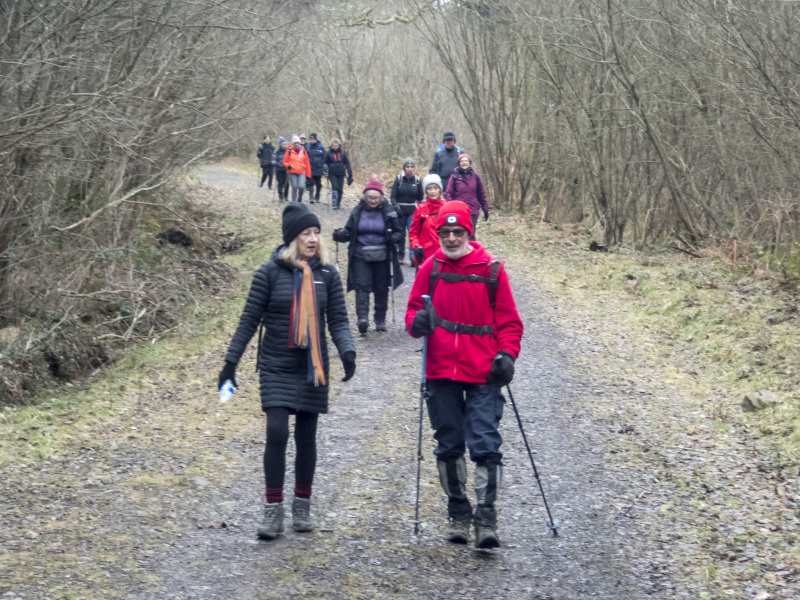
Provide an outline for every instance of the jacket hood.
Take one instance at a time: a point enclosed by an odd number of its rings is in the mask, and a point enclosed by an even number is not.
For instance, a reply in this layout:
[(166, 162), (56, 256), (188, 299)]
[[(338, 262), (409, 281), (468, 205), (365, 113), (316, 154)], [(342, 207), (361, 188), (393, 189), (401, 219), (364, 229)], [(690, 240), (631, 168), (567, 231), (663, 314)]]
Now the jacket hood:
[(447, 257), (441, 247), (435, 252), (435, 258), (441, 262), (450, 264), (456, 269), (461, 268), (475, 264), (486, 264), (494, 258), (481, 244), (476, 241), (470, 241), (469, 243), (473, 251), (457, 260), (454, 261)]

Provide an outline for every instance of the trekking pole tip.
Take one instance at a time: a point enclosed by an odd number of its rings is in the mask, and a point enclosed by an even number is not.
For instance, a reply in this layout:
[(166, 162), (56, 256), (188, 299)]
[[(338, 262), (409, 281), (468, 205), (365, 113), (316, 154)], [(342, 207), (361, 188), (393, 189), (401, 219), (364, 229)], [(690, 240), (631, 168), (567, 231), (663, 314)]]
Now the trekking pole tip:
[(550, 526), (550, 528), (552, 532), (554, 537), (558, 537), (558, 523), (554, 522), (552, 522)]

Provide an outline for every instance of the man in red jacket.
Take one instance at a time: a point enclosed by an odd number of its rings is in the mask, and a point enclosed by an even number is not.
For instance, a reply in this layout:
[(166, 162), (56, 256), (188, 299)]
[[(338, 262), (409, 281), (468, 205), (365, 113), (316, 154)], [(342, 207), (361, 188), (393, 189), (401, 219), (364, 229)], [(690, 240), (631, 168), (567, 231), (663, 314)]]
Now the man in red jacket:
[[(441, 485), (448, 497), (448, 513), (451, 521), (446, 537), (453, 543), (467, 543), (470, 525), (474, 521), (477, 548), (490, 548), (499, 546), (496, 528), (495, 500), (502, 481), (502, 440), (498, 428), (505, 402), (500, 389), (513, 379), (515, 361), (519, 353), (523, 327), (502, 261), (490, 255), (480, 243), (468, 239), (474, 232), (469, 206), (459, 201), (449, 201), (440, 208), (437, 217), (437, 229), (441, 247), (419, 270), (410, 294), (406, 314), (406, 328), (415, 337), (428, 336), (426, 373), (428, 413), (437, 443), (435, 452)], [(467, 470), (464, 454), (467, 447), (475, 466), (474, 482), (477, 504), (474, 514), (466, 494)], [(422, 295), (432, 296), (431, 308), (424, 305)]]

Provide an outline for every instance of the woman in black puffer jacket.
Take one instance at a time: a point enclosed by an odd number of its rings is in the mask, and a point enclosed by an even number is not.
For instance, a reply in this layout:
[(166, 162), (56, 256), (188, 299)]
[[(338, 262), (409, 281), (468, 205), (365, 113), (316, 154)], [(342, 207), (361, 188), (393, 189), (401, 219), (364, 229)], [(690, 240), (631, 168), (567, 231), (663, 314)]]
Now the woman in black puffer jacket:
[(341, 280), (337, 271), (329, 264), (320, 232), (320, 220), (303, 204), (291, 203), (283, 211), (283, 244), (275, 249), (270, 260), (261, 265), (255, 274), (238, 327), (227, 351), (225, 366), (219, 376), (219, 385), (229, 378), (236, 387), (235, 373), (236, 367), (247, 345), (261, 324), (264, 328), (263, 342), (260, 337), (257, 367), (260, 372), (261, 404), (267, 418), (266, 446), (264, 456), (267, 501), (263, 523), (258, 529), (258, 537), (272, 540), (283, 531), (283, 491), (289, 414), (296, 415), (295, 432), (296, 453), (294, 500), (292, 506), (294, 531), (310, 531), (314, 528), (310, 516), (310, 498), (316, 459), (316, 428), (318, 415), (328, 411), (328, 357), (325, 329), (326, 323), (344, 365), (346, 382), (353, 376), (355, 369), (355, 347), (350, 331)]
[(352, 168), (347, 154), (340, 146), (339, 140), (334, 138), (325, 157), (325, 167), (328, 172), (328, 176), (332, 190), (332, 208), (339, 209), (341, 205), (344, 181), (346, 176), (348, 186), (352, 184), (353, 180)]

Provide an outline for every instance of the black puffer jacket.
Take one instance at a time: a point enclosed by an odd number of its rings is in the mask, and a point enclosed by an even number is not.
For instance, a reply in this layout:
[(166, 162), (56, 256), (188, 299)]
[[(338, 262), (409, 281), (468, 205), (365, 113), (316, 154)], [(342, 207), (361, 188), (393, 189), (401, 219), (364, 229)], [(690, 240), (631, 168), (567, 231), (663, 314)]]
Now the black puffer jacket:
[(269, 166), (273, 164), (273, 155), (275, 151), (274, 145), (270, 143), (262, 142), (259, 147), (257, 154), (257, 156), (260, 160), (260, 166), (263, 167)]
[[(397, 255), (396, 246), (402, 238), (402, 232), (396, 210), (384, 198), (380, 206), (383, 214), (386, 237), (386, 244), (393, 261), (394, 289), (403, 283), (403, 276)], [(348, 254), (347, 292), (354, 289), (354, 280), (352, 270), (353, 260), (357, 242), (359, 221), (363, 210), (366, 205), (363, 199), (352, 211), (345, 227), (338, 236), (334, 231), (334, 240), (341, 243), (349, 243)]]
[(273, 155), (273, 164), (275, 167), (276, 171), (286, 172), (286, 168), (283, 164), (283, 160), (287, 149), (285, 148), (278, 147), (275, 151)]
[(418, 202), (422, 201), (424, 197), (421, 180), (416, 174), (412, 179), (408, 179), (401, 173), (395, 177), (390, 194), (391, 202), (398, 210), (399, 215), (406, 218), (414, 214)]
[[(262, 409), (280, 407), (317, 413), (326, 413), (328, 409), (328, 385), (317, 387), (308, 382), (308, 350), (289, 348), (288, 344), (295, 269), (281, 258), (285, 246), (279, 246), (273, 253), (271, 258), (256, 271), (240, 321), (226, 354), (226, 361), (238, 363), (247, 346), (263, 319), (264, 331), (259, 360), (261, 399)], [(341, 280), (337, 271), (331, 265), (322, 265), (313, 270), (319, 319), (321, 351), (328, 382), (329, 362), (325, 329), (326, 320), (330, 334), (341, 358), (348, 351), (356, 352), (350, 331)]]

